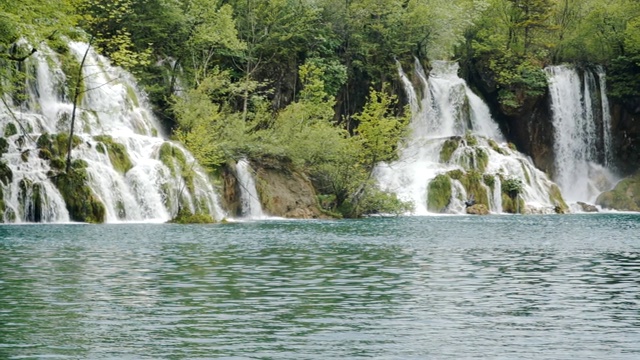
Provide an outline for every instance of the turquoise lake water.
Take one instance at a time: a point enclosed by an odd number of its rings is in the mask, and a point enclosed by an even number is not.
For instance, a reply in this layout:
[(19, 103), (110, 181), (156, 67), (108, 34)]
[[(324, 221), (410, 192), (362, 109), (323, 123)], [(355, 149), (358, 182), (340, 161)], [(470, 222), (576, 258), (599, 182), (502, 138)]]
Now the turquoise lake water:
[(0, 226), (0, 359), (574, 359), (640, 359), (640, 214), (599, 214), (558, 216), (411, 217), (334, 221), (267, 221), (209, 225), (128, 224), (108, 225), (24, 225)]

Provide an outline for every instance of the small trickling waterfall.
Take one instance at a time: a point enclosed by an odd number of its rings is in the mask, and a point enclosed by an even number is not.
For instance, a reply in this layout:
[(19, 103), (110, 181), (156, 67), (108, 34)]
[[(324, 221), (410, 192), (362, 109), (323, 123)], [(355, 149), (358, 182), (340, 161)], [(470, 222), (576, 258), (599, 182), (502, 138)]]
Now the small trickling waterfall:
[[(421, 87), (422, 99), (419, 99), (414, 85), (402, 68), (398, 65), (399, 76), (405, 88), (412, 112), (410, 128), (410, 137), (400, 152), (399, 160), (389, 164), (380, 164), (376, 170), (376, 178), (383, 189), (394, 192), (402, 199), (414, 203), (414, 214), (421, 215), (437, 212), (462, 213), (466, 209), (465, 201), (472, 198), (479, 203), (484, 203), (493, 213), (527, 211), (531, 212), (550, 213), (563, 201), (557, 187), (540, 171), (535, 168), (530, 160), (504, 143), (504, 138), (485, 103), (471, 91), (463, 79), (457, 75), (458, 64), (441, 61), (432, 63), (433, 67), (428, 77), (417, 60), (414, 73)], [(517, 193), (512, 190), (514, 185), (522, 187)]]
[(238, 161), (236, 168), (237, 170), (237, 175), (240, 187), (241, 210), (243, 217), (251, 219), (260, 219), (265, 217), (258, 195), (252, 169), (249, 163), (245, 158)]
[[(176, 215), (179, 209), (209, 214), (216, 219), (222, 219), (225, 215), (219, 204), (217, 195), (207, 176), (190, 153), (179, 145), (165, 140), (144, 96), (138, 88), (132, 76), (122, 69), (111, 65), (107, 59), (90, 50), (83, 68), (84, 90), (76, 115), (72, 159), (81, 159), (90, 193), (104, 206), (104, 220), (108, 222), (129, 221), (165, 221)], [(11, 173), (11, 181), (3, 181), (0, 220), (7, 222), (39, 221), (50, 222), (70, 222), (69, 207), (74, 205), (65, 203), (64, 196), (54, 180), (63, 167), (61, 163), (65, 156), (72, 109), (67, 75), (63, 70), (66, 59), (41, 44), (38, 51), (27, 61), (27, 100), (9, 109), (2, 105), (0, 112), (0, 125), (8, 145), (7, 152), (2, 155)], [(68, 42), (70, 55), (79, 63), (89, 45), (79, 42)], [(6, 93), (7, 105), (15, 102)], [(26, 129), (26, 134), (16, 127), (19, 123)]]
[(555, 180), (561, 188), (567, 200), (574, 202), (579, 201), (593, 202), (600, 193), (610, 189), (614, 181), (613, 175), (607, 168), (612, 157), (611, 142), (611, 118), (606, 91), (606, 81), (603, 69), (599, 68), (596, 73), (585, 69), (582, 75), (573, 67), (563, 65), (545, 68), (548, 75), (553, 114), (555, 170)]

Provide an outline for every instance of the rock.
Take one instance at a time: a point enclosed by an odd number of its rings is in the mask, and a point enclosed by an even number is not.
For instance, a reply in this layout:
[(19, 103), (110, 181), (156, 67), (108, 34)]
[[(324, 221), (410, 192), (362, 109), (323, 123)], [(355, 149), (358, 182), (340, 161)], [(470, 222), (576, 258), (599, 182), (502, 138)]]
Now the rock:
[(640, 212), (640, 173), (636, 174), (636, 175), (623, 179), (616, 185), (614, 189), (600, 194), (596, 200), (596, 204), (604, 208), (626, 211), (631, 211)]
[(482, 204), (476, 204), (472, 206), (471, 206), (466, 209), (467, 214), (476, 215), (487, 215), (489, 214), (489, 210), (486, 205)]
[(594, 212), (598, 212), (598, 210), (596, 206), (582, 202), (577, 202), (577, 203), (580, 207), (582, 210), (582, 211), (591, 213)]
[(294, 170), (290, 163), (271, 158), (267, 159), (263, 158), (254, 163), (256, 171), (256, 186), (264, 211), (273, 216), (308, 219), (313, 218), (328, 218), (320, 209), (318, 203), (316, 193), (309, 179), (303, 174)]

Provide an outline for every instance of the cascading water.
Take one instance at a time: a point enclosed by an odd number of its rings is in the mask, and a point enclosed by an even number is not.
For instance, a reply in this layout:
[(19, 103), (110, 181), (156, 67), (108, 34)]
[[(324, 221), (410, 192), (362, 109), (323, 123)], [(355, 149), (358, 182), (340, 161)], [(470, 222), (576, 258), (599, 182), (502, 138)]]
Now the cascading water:
[(253, 174), (253, 171), (249, 163), (246, 159), (241, 159), (237, 164), (236, 168), (237, 170), (237, 175), (240, 187), (241, 210), (243, 217), (251, 219), (261, 219), (265, 217), (258, 195)]
[(606, 91), (606, 83), (604, 71), (599, 68), (596, 75), (590, 70), (585, 70), (581, 77), (574, 67), (562, 65), (546, 68), (552, 105), (554, 131), (555, 179), (568, 200), (573, 202), (580, 201), (593, 202), (600, 193), (610, 189), (614, 183), (614, 177), (607, 168), (612, 155), (611, 144), (611, 119)]
[(401, 67), (398, 67), (400, 77), (407, 93), (412, 113), (409, 138), (401, 150), (398, 161), (388, 164), (380, 164), (376, 169), (376, 178), (383, 189), (394, 192), (402, 199), (414, 203), (414, 214), (421, 215), (437, 212), (460, 213), (466, 209), (465, 201), (473, 197), (476, 202), (483, 203), (494, 213), (509, 212), (520, 212), (524, 204), (529, 212), (552, 213), (563, 200), (556, 186), (540, 171), (536, 169), (528, 158), (504, 144), (504, 138), (485, 103), (471, 91), (463, 79), (457, 76), (458, 67), (456, 63), (440, 61), (433, 63), (433, 68), (428, 78), (417, 59), (415, 65), (415, 74), (422, 88), (423, 97), (420, 101), (412, 83)]
[[(131, 75), (122, 69), (111, 65), (107, 59), (89, 50), (83, 70), (84, 91), (76, 113), (72, 158), (82, 160), (79, 166), (85, 169), (86, 181), (91, 193), (104, 207), (104, 220), (108, 222), (129, 221), (165, 221), (176, 215), (180, 209), (186, 209), (193, 213), (207, 213), (217, 220), (224, 217), (214, 188), (191, 154), (180, 146), (164, 139), (144, 96), (138, 89)], [(70, 99), (66, 75), (62, 70), (65, 59), (44, 46), (27, 62), (33, 73), (27, 84), (28, 99), (21, 106), (2, 110), (0, 120), (8, 145), (8, 151), (3, 156), (12, 175), (12, 181), (4, 181), (3, 193), (4, 214), (0, 214), (4, 221), (29, 221), (66, 222), (71, 220), (69, 208), (75, 206), (66, 202), (55, 180), (57, 172), (64, 168), (60, 163), (65, 153), (73, 105)], [(88, 45), (80, 42), (68, 42), (70, 54), (79, 62), (84, 55)], [(16, 127), (16, 121), (26, 130), (27, 134), (8, 130)]]

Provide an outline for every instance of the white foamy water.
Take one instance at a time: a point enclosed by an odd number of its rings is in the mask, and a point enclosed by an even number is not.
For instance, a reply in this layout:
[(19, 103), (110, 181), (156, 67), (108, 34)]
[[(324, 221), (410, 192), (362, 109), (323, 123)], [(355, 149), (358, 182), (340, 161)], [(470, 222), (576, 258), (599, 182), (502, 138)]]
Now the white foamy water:
[[(107, 59), (90, 50), (83, 68), (84, 93), (78, 106), (74, 131), (83, 141), (72, 152), (72, 158), (86, 160), (89, 184), (95, 196), (106, 206), (106, 222), (135, 221), (163, 222), (176, 215), (180, 207), (187, 208), (192, 212), (205, 212), (221, 220), (225, 215), (219, 204), (217, 195), (207, 176), (190, 153), (177, 144), (167, 142), (143, 94), (130, 74), (122, 69), (111, 65)], [(9, 150), (4, 156), (13, 173), (13, 181), (2, 188), (6, 209), (3, 215), (5, 221), (26, 221), (69, 222), (69, 214), (61, 195), (47, 174), (50, 170), (49, 162), (39, 158), (34, 140), (42, 134), (68, 133), (73, 105), (71, 101), (66, 77), (61, 68), (61, 59), (50, 49), (43, 47), (29, 59), (28, 66), (33, 75), (28, 84), (28, 98), (25, 103), (11, 109), (30, 134), (25, 138), (21, 132), (8, 138)], [(130, 158), (132, 167), (123, 173), (114, 167), (108, 154), (103, 149), (111, 142), (121, 144)], [(79, 42), (69, 42), (70, 51), (80, 63), (88, 44)], [(16, 123), (4, 105), (0, 115), (0, 125), (4, 130), (9, 123)], [(34, 188), (41, 193), (41, 209), (34, 219), (32, 201)], [(180, 161), (171, 157), (162, 159), (160, 151), (168, 146)], [(98, 136), (108, 136), (104, 143)]]
[[(494, 180), (493, 189), (483, 184), (488, 195), (490, 210), (495, 213), (503, 212), (501, 192), (501, 177), (505, 179), (518, 178), (523, 184), (522, 198), (530, 211), (547, 213), (552, 212), (555, 205), (550, 198), (551, 188), (554, 184), (542, 172), (535, 168), (530, 159), (507, 146), (496, 122), (492, 119), (488, 106), (470, 90), (465, 81), (457, 75), (458, 67), (456, 63), (440, 61), (434, 63), (430, 75), (426, 76), (421, 64), (416, 60), (415, 73), (424, 97), (419, 100), (413, 84), (399, 65), (398, 71), (409, 100), (412, 113), (409, 138), (400, 152), (399, 161), (387, 164), (380, 164), (376, 170), (376, 178), (383, 189), (394, 192), (402, 199), (414, 203), (414, 215), (429, 215), (427, 204), (429, 183), (438, 175), (454, 170), (478, 169), (479, 152), (483, 152), (489, 160), (483, 173)], [(465, 189), (458, 180), (452, 180), (452, 193), (447, 212), (460, 213), (465, 210), (464, 200), (468, 199)], [(456, 139), (460, 143), (449, 159), (442, 162), (441, 151), (448, 139)], [(468, 135), (474, 139), (477, 144), (467, 144)]]

